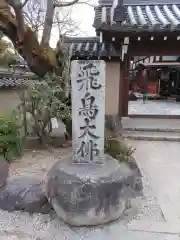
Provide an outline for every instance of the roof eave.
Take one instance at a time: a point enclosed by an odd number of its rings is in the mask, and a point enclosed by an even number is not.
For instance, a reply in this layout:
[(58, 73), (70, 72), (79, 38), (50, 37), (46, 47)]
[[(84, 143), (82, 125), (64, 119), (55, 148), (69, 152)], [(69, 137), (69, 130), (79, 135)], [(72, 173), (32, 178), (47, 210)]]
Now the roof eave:
[(96, 32), (101, 32), (105, 31), (114, 32), (121, 32), (133, 34), (136, 33), (168, 33), (175, 32), (180, 33), (180, 29), (178, 28), (169, 28), (155, 29), (150, 27), (144, 28), (146, 27), (141, 27), (125, 26), (119, 26), (119, 24), (107, 25), (109, 24), (104, 23), (102, 24), (96, 24), (92, 25), (95, 27)]

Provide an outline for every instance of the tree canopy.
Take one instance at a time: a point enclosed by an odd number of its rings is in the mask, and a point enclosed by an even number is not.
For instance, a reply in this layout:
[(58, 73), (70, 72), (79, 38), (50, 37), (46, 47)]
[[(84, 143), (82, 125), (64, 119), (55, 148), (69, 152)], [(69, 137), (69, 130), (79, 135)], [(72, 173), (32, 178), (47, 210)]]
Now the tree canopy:
[[(62, 8), (70, 6), (77, 3), (80, 0), (73, 0), (68, 2), (64, 2), (57, 0), (49, 0), (44, 1), (45, 4), (42, 27), (42, 37), (39, 43), (38, 37), (32, 26), (29, 24), (27, 24), (26, 17), (27, 17), (24, 13), (24, 9), (31, 0), (24, 0), (24, 3), (20, 0), (0, 0), (0, 31), (10, 39), (18, 53), (22, 56), (27, 63), (31, 71), (41, 77), (45, 76), (47, 72), (55, 72), (61, 74), (62, 70), (58, 62), (57, 53), (56, 49), (50, 48), (49, 44), (53, 22), (55, 16), (55, 12), (56, 8)], [(63, 54), (63, 50), (59, 52)]]

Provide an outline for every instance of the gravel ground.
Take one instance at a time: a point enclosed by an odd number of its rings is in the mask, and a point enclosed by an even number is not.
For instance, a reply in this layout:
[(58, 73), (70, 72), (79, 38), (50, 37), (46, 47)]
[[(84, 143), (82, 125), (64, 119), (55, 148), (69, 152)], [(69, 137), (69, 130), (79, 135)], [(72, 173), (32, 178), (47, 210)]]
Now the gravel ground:
[(138, 210), (137, 216), (133, 217), (137, 220), (159, 221), (165, 221), (163, 214), (160, 207), (157, 203), (156, 197), (154, 195), (152, 191), (149, 178), (147, 174), (141, 168), (141, 172), (143, 176), (142, 180), (143, 182), (143, 195), (145, 195), (141, 198), (136, 198), (133, 202), (134, 208), (135, 206)]
[(56, 161), (64, 155), (71, 153), (71, 149), (70, 147), (68, 148), (55, 149), (50, 151), (43, 150), (25, 151), (23, 157), (18, 159), (11, 164), (10, 171), (10, 176), (21, 176), (34, 176), (42, 178), (45, 178), (46, 174), (46, 173), (52, 166)]
[[(62, 222), (55, 214), (49, 215), (35, 214), (31, 215), (27, 213), (17, 212), (10, 213), (6, 212), (0, 210), (0, 240), (54, 240), (73, 239), (71, 240), (81, 239), (79, 233), (84, 231), (83, 229), (71, 228)], [(34, 176), (42, 178), (45, 180), (46, 173), (57, 160), (58, 158), (71, 152), (71, 148), (64, 148), (57, 150), (52, 150), (52, 152), (44, 151), (26, 151), (21, 159), (16, 160), (15, 162), (11, 164), (10, 172), (10, 176), (18, 175), (29, 176)], [(160, 207), (157, 204), (156, 199), (153, 195), (150, 185), (148, 176), (142, 170), (143, 176), (144, 193), (144, 197), (137, 199), (132, 202), (133, 209), (129, 209), (127, 212), (119, 222), (119, 226), (123, 228), (127, 227), (127, 222), (133, 219), (142, 220), (146, 219), (154, 221), (164, 221)]]

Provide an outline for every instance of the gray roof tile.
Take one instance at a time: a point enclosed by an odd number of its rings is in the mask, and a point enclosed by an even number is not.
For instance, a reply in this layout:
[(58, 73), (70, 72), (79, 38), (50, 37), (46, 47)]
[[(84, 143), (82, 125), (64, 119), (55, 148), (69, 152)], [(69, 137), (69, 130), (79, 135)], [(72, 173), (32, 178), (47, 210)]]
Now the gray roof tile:
[(121, 24), (119, 23), (115, 23), (113, 18), (114, 16), (114, 10), (117, 5), (111, 4), (103, 4), (96, 7), (95, 12), (94, 26), (97, 30), (103, 28), (111, 29), (115, 27), (116, 29), (130, 31), (134, 30), (147, 31), (159, 31), (163, 30), (174, 31), (180, 31), (180, 0), (178, 4), (168, 4), (170, 3), (162, 4), (149, 4), (149, 0), (147, 5), (142, 5), (130, 4), (132, 5), (125, 4), (123, 5), (125, 9), (125, 16), (124, 20)]
[[(150, 5), (165, 4), (179, 4), (179, 0), (123, 0), (123, 4), (126, 5)], [(99, 5), (108, 5), (106, 4), (112, 5), (114, 0), (99, 0)]]
[(27, 76), (26, 74), (22, 75), (23, 74), (19, 75), (17, 74), (15, 78), (13, 77), (11, 73), (1, 73), (0, 71), (0, 88), (7, 88), (20, 87), (22, 85), (26, 85), (28, 82), (29, 81), (33, 79), (32, 76)]
[(65, 36), (64, 41), (69, 47), (71, 50), (72, 59), (74, 57), (119, 57), (120, 55), (120, 53), (116, 51), (115, 50), (115, 49), (112, 42), (102, 42), (101, 44), (98, 37), (86, 37), (88, 38), (80, 37), (66, 37)]

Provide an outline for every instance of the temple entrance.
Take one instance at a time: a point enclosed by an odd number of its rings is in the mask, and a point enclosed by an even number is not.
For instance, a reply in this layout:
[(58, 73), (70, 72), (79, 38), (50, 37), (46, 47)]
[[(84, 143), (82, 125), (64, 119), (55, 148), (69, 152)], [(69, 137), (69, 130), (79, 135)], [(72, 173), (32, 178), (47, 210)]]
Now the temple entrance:
[[(176, 0), (166, 0), (165, 5), (162, 0), (153, 1), (133, 0), (126, 0), (114, 1), (100, 0), (99, 5), (95, 10), (95, 16), (93, 24), (96, 31), (96, 37), (85, 39), (76, 38), (76, 44), (73, 43), (70, 48), (71, 59), (103, 59), (108, 67), (106, 73), (106, 82), (108, 83), (107, 94), (109, 100), (106, 105), (108, 114), (115, 116), (126, 117), (129, 115), (164, 115), (166, 116), (171, 114), (176, 116), (180, 116), (179, 97), (179, 88), (180, 38), (180, 6)], [(141, 83), (142, 79), (140, 79), (141, 72), (137, 73), (137, 64), (142, 63), (148, 67), (148, 79), (147, 90), (148, 104), (142, 104), (142, 94)], [(132, 91), (136, 93), (136, 101), (129, 98)], [(132, 88), (135, 79), (140, 82), (136, 89)], [(72, 40), (65, 39), (68, 45)], [(133, 75), (134, 73), (139, 75)]]
[[(151, 116), (158, 117), (180, 117), (180, 63), (175, 61), (156, 61), (156, 57), (153, 57), (153, 62), (142, 61), (138, 62), (130, 61), (129, 82), (129, 88), (128, 111), (128, 115), (132, 117), (134, 116), (141, 117)], [(144, 83), (146, 77), (146, 90), (144, 93)], [(146, 76), (143, 75), (144, 69), (146, 72)], [(143, 102), (143, 96), (146, 99)], [(172, 56), (171, 59), (176, 58)]]

